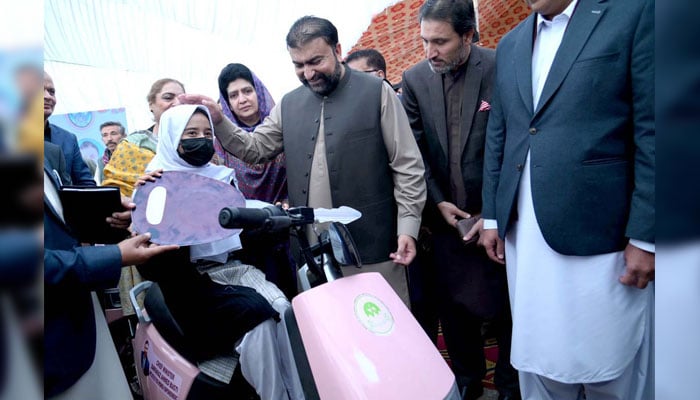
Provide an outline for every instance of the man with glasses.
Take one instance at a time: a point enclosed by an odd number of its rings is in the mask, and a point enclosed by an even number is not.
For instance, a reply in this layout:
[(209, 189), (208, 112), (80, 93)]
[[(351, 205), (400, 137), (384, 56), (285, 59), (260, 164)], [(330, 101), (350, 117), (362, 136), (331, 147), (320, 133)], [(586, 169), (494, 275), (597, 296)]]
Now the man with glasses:
[(386, 61), (380, 52), (374, 49), (362, 49), (349, 54), (346, 58), (346, 64), (349, 68), (371, 74), (383, 79), (386, 79)]

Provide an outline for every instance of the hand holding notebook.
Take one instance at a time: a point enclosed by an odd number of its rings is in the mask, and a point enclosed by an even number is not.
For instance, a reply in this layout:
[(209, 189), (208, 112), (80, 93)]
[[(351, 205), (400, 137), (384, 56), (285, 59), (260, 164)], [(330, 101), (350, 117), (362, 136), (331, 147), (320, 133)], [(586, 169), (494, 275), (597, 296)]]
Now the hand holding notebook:
[(116, 243), (128, 237), (129, 233), (126, 229), (113, 228), (106, 220), (115, 212), (124, 211), (118, 187), (100, 186), (64, 186), (60, 188), (59, 194), (63, 208), (63, 213), (66, 223), (80, 242), (106, 244)]

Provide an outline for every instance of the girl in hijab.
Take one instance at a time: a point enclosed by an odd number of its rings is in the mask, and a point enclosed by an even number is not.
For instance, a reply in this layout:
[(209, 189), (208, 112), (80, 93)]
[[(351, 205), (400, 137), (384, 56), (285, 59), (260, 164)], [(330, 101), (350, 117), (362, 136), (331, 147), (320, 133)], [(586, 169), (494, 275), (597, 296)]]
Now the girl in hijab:
[[(252, 266), (241, 263), (235, 256), (235, 251), (241, 249), (239, 234), (210, 243), (184, 247), (176, 253), (156, 259), (138, 268), (144, 278), (158, 282), (169, 307), (191, 343), (199, 343), (196, 352), (199, 369), (224, 383), (229, 382), (236, 365), (233, 348), (240, 354), (239, 360), (242, 374), (263, 399), (295, 399), (302, 395), (283, 322), (275, 322), (290, 304), (283, 293), (273, 284), (265, 280), (263, 273)], [(210, 116), (205, 106), (181, 105), (165, 111), (161, 117), (159, 138), (156, 154), (146, 168), (148, 175), (141, 177), (138, 183), (156, 179), (164, 171), (183, 171), (234, 184), (234, 170), (211, 163), (214, 153), (214, 132)], [(221, 373), (221, 360), (227, 365), (226, 374)], [(209, 368), (209, 362), (215, 362), (218, 368)]]
[[(103, 172), (104, 178), (101, 183), (102, 186), (117, 186), (123, 196), (131, 197), (138, 178), (144, 174), (146, 167), (153, 157), (156, 151), (161, 115), (170, 108), (179, 104), (177, 96), (185, 93), (184, 85), (176, 79), (168, 78), (162, 78), (153, 83), (146, 97), (149, 108), (153, 115), (154, 124), (147, 129), (133, 132), (119, 142), (108, 161), (104, 166)], [(136, 322), (135, 313), (129, 299), (129, 291), (137, 284), (143, 280), (135, 267), (131, 266), (123, 268), (118, 285), (123, 314)]]
[[(275, 103), (267, 88), (253, 72), (243, 64), (231, 63), (223, 68), (218, 78), (218, 85), (220, 93), (219, 103), (225, 116), (237, 126), (250, 133), (267, 117)], [(247, 199), (259, 200), (274, 204), (288, 204), (285, 155), (281, 152), (274, 160), (260, 164), (248, 164), (225, 151), (217, 139), (214, 144), (217, 156), (225, 165), (235, 171), (239, 189)], [(268, 240), (264, 243), (260, 243), (253, 239), (249, 240), (244, 239), (245, 249), (241, 257), (248, 263), (258, 266), (263, 269), (268, 279), (277, 284), (290, 299), (297, 293), (294, 263), (289, 256), (289, 242), (286, 236), (275, 237), (276, 245), (271, 247)]]

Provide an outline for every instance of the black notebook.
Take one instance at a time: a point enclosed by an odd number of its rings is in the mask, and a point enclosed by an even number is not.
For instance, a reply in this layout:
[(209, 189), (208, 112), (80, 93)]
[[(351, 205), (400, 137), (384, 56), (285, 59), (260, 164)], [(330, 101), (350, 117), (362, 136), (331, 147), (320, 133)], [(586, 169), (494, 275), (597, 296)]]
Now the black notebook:
[(106, 186), (63, 186), (59, 192), (65, 221), (80, 242), (87, 243), (107, 244), (116, 243), (128, 237), (129, 233), (126, 229), (113, 228), (106, 222), (106, 218), (110, 216), (115, 212), (123, 211), (119, 188)]

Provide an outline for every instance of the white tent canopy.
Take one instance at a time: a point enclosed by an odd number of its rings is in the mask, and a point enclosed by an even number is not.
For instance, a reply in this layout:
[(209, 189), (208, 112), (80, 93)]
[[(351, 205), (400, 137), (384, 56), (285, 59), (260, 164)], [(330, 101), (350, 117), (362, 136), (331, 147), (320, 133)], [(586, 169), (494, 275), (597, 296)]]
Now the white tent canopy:
[(305, 0), (196, 0), (47, 0), (45, 4), (44, 49), (45, 69), (53, 78), (57, 91), (56, 114), (126, 107), (128, 130), (146, 129), (153, 121), (145, 98), (151, 84), (157, 79), (171, 77), (183, 82), (188, 93), (200, 93), (218, 99), (217, 77), (221, 69), (230, 62), (240, 62), (252, 69), (268, 87), (277, 102), (285, 93), (299, 85), (286, 48), (285, 38), (289, 28), (295, 20), (304, 15), (313, 15), (329, 19), (337, 28), (343, 53), (350, 49), (368, 26), (372, 16), (397, 0), (363, 0), (341, 1)]

